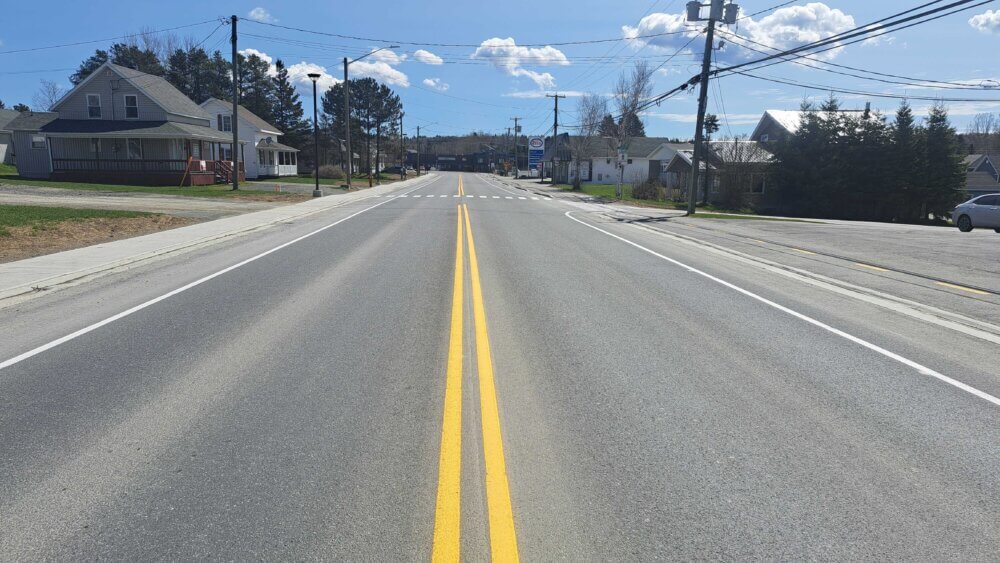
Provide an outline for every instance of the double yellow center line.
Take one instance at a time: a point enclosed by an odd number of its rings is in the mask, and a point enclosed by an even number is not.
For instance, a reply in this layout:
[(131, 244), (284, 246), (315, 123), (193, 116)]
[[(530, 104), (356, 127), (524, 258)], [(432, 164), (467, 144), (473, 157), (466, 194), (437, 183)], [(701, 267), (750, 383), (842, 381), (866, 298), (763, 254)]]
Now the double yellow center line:
[[(464, 293), (464, 239), (468, 240), (469, 265), (480, 403), (490, 544), (492, 561), (519, 561), (514, 522), (505, 462), (492, 359), (480, 276), (471, 223), (467, 206), (458, 205), (456, 252), (453, 297), (439, 466), (439, 473), (432, 557), (433, 561), (459, 561), (461, 553), (461, 459)], [(460, 175), (458, 192), (464, 192)]]

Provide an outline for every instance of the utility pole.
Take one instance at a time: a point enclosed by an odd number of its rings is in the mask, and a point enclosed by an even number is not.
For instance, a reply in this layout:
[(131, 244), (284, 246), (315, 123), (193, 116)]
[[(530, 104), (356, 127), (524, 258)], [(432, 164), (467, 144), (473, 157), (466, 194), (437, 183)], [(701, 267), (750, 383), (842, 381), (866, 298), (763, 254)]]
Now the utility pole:
[[(511, 128), (507, 126), (506, 131), (506, 141), (508, 145), (508, 150), (510, 145), (510, 136)], [(509, 155), (509, 150), (508, 151), (504, 151), (508, 153), (508, 157), (505, 157), (505, 161), (509, 164), (510, 164)], [(505, 172), (507, 171), (506, 169)]]
[(518, 122), (523, 118), (519, 117), (513, 117), (511, 118), (514, 122), (514, 144), (513, 148), (514, 156), (514, 167), (516, 170), (519, 169), (518, 155), (518, 147), (517, 143), (521, 129)]
[(555, 163), (559, 161), (558, 121), (558, 102), (560, 98), (565, 98), (565, 95), (559, 95), (557, 91), (555, 94), (551, 95), (546, 94), (546, 97), (554, 98), (554, 114), (553, 137), (553, 145), (554, 149), (553, 154), (553, 166), (551, 182), (552, 186), (556, 184), (555, 171), (556, 167)]
[[(716, 20), (730, 25), (736, 22), (739, 7), (733, 3), (723, 6), (723, 0), (711, 0), (710, 4), (701, 4), (696, 1), (688, 2), (687, 7), (687, 21), (703, 21), (707, 18), (700, 18), (700, 9), (705, 6), (709, 6), (709, 14), (702, 68), (699, 80), (700, 87), (692, 161), (692, 169), (689, 190), (687, 215), (695, 215), (696, 209), (699, 177), (701, 162), (704, 158), (704, 123), (707, 106), (708, 83), (711, 64)], [(705, 188), (707, 201), (707, 194), (710, 187), (706, 182)]]
[(344, 81), (343, 79), (344, 101), (344, 119), (347, 165), (347, 190), (352, 190), (353, 160), (353, 154), (351, 146), (350, 128), (350, 105), (348, 71), (349, 61), (347, 57), (343, 57), (343, 61)]
[(416, 136), (416, 174), (419, 178), (421, 169), (420, 162), (420, 127), (419, 124), (416, 128), (417, 133)]
[(231, 38), (233, 79), (232, 92), (232, 117), (231, 121), (232, 137), (233, 141), (231, 146), (233, 171), (232, 174), (232, 190), (236, 191), (239, 190), (239, 160), (238, 117), (239, 81), (238, 79), (239, 73), (237, 39), (237, 16), (231, 15)]
[(404, 113), (400, 110), (399, 117), (399, 127), (400, 153), (400, 179), (405, 180), (406, 169), (405, 166), (405, 157), (406, 153), (404, 132), (403, 127), (403, 119)]

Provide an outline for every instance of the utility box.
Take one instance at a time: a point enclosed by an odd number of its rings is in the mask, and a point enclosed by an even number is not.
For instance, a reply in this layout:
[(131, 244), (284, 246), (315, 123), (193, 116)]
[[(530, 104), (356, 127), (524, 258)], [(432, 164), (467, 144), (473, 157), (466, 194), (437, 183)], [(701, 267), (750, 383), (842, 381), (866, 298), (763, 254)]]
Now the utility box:
[(725, 24), (731, 25), (735, 24), (738, 18), (739, 6), (735, 4), (729, 4), (725, 6), (723, 20)]
[(687, 10), (687, 21), (700, 21), (700, 11), (702, 6), (699, 2), (695, 1), (691, 1), (686, 4)]

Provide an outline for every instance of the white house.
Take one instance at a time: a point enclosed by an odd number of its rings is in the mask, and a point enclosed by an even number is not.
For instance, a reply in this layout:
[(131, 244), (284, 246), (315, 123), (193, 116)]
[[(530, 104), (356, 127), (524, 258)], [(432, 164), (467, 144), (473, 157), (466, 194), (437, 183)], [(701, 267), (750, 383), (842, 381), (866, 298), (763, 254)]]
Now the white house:
[[(298, 173), (297, 160), (298, 149), (279, 143), (278, 139), (283, 133), (270, 124), (241, 105), (238, 112), (238, 136), (245, 146), (243, 157), (245, 164), (246, 178), (274, 177), (295, 175)], [(200, 105), (205, 111), (214, 117), (215, 126), (219, 131), (232, 133), (232, 102), (210, 98)], [(222, 155), (224, 159), (228, 159), (230, 155)]]
[[(641, 183), (653, 178), (670, 184), (673, 175), (667, 171), (667, 166), (678, 150), (690, 149), (692, 145), (688, 143), (672, 143), (669, 138), (646, 137), (637, 137), (631, 139), (626, 150), (626, 158), (622, 175), (623, 181), (630, 184)], [(619, 178), (619, 169), (617, 163), (617, 151), (612, 148), (607, 139), (598, 138), (592, 140), (587, 154), (583, 154), (580, 169), (581, 181), (587, 183), (615, 183)], [(570, 148), (570, 137), (564, 134), (559, 137), (558, 150), (547, 148), (554, 143), (549, 142), (542, 159), (547, 169), (554, 173), (557, 182), (570, 183), (575, 179), (576, 167)]]

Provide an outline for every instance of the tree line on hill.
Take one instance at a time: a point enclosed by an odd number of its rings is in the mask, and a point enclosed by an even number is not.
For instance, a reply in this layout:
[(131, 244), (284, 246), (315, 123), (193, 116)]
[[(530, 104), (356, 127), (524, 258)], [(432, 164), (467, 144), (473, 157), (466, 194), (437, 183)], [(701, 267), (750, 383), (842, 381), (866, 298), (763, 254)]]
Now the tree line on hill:
[(818, 107), (808, 103), (803, 104), (800, 124), (796, 132), (778, 141), (771, 149), (776, 161), (771, 170), (770, 200), (779, 203), (782, 212), (798, 216), (908, 222), (923, 222), (932, 218), (943, 219), (964, 196), (965, 170), (963, 159), (967, 153), (948, 119), (947, 111), (941, 103), (932, 106), (923, 124), (918, 123), (907, 101), (901, 103), (891, 124), (877, 112), (841, 112), (838, 100), (832, 96)]

